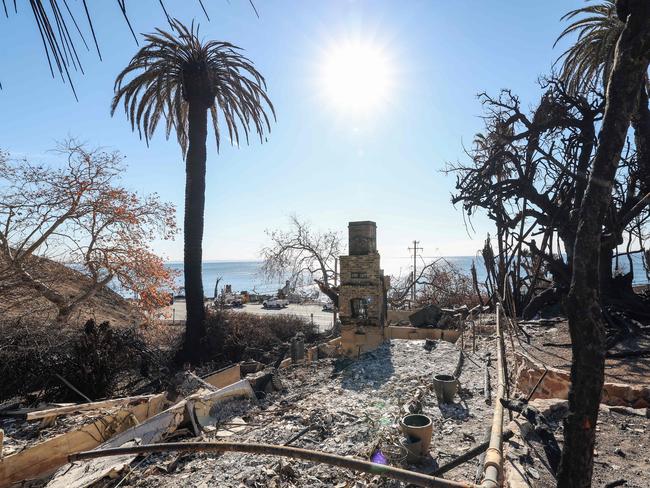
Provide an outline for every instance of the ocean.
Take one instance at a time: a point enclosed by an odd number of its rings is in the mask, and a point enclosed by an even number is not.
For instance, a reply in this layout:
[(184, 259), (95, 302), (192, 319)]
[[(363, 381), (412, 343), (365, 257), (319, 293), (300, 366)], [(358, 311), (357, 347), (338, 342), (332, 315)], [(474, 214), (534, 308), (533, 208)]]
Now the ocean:
[[(261, 261), (207, 261), (202, 264), (204, 292), (206, 296), (214, 296), (216, 280), (220, 277), (219, 291), (227, 284), (232, 285), (232, 291), (241, 291), (256, 292), (264, 294), (273, 294), (285, 284), (281, 279), (276, 282), (266, 280), (261, 271)], [(402, 258), (388, 259), (382, 259), (382, 265), (386, 274), (397, 276), (407, 276), (411, 270), (411, 260)], [(469, 274), (473, 257), (469, 256), (444, 257), (450, 262)], [(183, 262), (170, 262), (166, 265), (177, 272), (176, 284), (179, 288), (183, 286)], [(485, 280), (485, 272), (482, 262), (477, 262), (477, 273), (479, 280)], [(421, 262), (418, 266), (424, 266)]]
[[(214, 296), (215, 281), (220, 277), (219, 290), (227, 284), (232, 285), (232, 290), (236, 292), (245, 291), (266, 294), (274, 294), (285, 283), (281, 280), (275, 282), (265, 279), (261, 272), (261, 261), (205, 261), (203, 265), (203, 276), (204, 292), (206, 296)], [(477, 258), (473, 256), (452, 256), (443, 258), (460, 269), (465, 273), (469, 274), (473, 260), (476, 264), (478, 280), (484, 283), (486, 274), (482, 258)], [(382, 266), (386, 274), (396, 276), (407, 276), (411, 270), (412, 262), (410, 258), (382, 258)], [(648, 279), (644, 270), (640, 254), (633, 254), (633, 264), (635, 272), (634, 284), (648, 283)], [(183, 286), (183, 262), (170, 262), (166, 265), (177, 272), (176, 284), (179, 288)], [(629, 265), (626, 257), (620, 257), (619, 262), (622, 271), (627, 271)], [(424, 262), (417, 265), (423, 266)]]

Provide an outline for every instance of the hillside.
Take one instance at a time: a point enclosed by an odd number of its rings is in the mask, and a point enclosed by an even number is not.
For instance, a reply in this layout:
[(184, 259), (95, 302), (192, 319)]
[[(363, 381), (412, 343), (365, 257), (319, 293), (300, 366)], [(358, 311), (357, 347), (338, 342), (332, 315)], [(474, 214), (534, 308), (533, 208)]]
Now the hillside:
[[(4, 264), (0, 256), (0, 315), (8, 319), (27, 318), (39, 318), (43, 320), (53, 319), (56, 315), (56, 308), (32, 289), (23, 285), (4, 269)], [(107, 320), (114, 325), (132, 325), (141, 321), (141, 315), (132, 304), (117, 293), (105, 287), (84, 304), (80, 308), (71, 319), (72, 323), (82, 323), (92, 317), (99, 322)], [(44, 258), (34, 258), (32, 274), (61, 293), (71, 296), (80, 294), (89, 284), (89, 280), (83, 274), (57, 262)]]

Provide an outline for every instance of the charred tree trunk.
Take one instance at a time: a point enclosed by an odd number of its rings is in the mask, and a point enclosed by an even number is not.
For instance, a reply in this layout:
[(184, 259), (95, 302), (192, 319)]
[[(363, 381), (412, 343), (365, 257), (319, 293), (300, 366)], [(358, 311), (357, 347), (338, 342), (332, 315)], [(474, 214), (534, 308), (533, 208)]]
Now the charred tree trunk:
[(522, 318), (529, 320), (533, 318), (539, 311), (545, 307), (559, 302), (566, 294), (566, 289), (555, 287), (551, 288), (548, 288), (531, 299), (522, 312)]
[(478, 299), (481, 306), (482, 307), (484, 306), (484, 302), (478, 283), (477, 272), (476, 267), (474, 261), (472, 261), (471, 272), (473, 287)]
[(186, 177), (185, 200), (184, 229), (184, 271), (186, 302), (186, 334), (184, 348), (184, 360), (192, 362), (198, 360), (201, 341), (205, 334), (205, 321), (204, 295), (202, 277), (202, 243), (204, 222), (206, 159), (207, 119), (207, 108), (201, 101), (189, 100), (189, 123), (188, 135), (189, 143), (186, 159)]
[(611, 197), (613, 182), (630, 121), (648, 64), (650, 41), (650, 3), (645, 0), (617, 0), (617, 13), (627, 23), (617, 43), (615, 62), (608, 82), (605, 112), (599, 137), (599, 143), (589, 181), (579, 214), (579, 221), (574, 250), (572, 279), (570, 291), (566, 300), (573, 354), (569, 400), (569, 414), (565, 422), (564, 435), (565, 440), (558, 478), (558, 487), (590, 487), (593, 468), (593, 453), (598, 412), (604, 377), (605, 340), (604, 325), (598, 294), (601, 231)]
[(321, 292), (325, 294), (329, 298), (332, 300), (334, 306), (337, 307), (339, 306), (339, 295), (337, 289), (333, 287), (321, 280), (315, 279), (314, 281), (318, 286)]

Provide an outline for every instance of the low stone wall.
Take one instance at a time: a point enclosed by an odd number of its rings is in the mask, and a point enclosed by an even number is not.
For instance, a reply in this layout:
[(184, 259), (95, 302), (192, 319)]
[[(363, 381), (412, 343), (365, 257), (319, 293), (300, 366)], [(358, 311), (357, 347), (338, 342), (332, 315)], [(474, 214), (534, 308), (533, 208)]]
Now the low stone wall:
[[(614, 383), (605, 382), (603, 388), (601, 403), (614, 406), (625, 406), (633, 408), (645, 408), (650, 407), (650, 387), (642, 385)], [(569, 372), (555, 368), (546, 368), (548, 372), (533, 395), (531, 399), (545, 399), (552, 398), (567, 399), (571, 381)], [(515, 352), (516, 366), (516, 386), (524, 395), (528, 395), (536, 385), (545, 370), (544, 366), (529, 356), (520, 352)]]
[(394, 325), (401, 324), (411, 324), (408, 317), (420, 309), (406, 310), (395, 310), (389, 309), (387, 312), (387, 321), (389, 325), (394, 324)]
[(357, 357), (361, 354), (374, 350), (382, 344), (386, 339), (385, 330), (379, 327), (372, 326), (368, 326), (363, 328), (349, 327), (343, 327), (341, 331), (341, 340), (342, 354), (348, 357)]
[(386, 328), (385, 335), (386, 339), (398, 339), (421, 340), (427, 339), (434, 340), (443, 340), (454, 343), (460, 338), (461, 330), (446, 330), (434, 328), (422, 328), (408, 327), (390, 326)]

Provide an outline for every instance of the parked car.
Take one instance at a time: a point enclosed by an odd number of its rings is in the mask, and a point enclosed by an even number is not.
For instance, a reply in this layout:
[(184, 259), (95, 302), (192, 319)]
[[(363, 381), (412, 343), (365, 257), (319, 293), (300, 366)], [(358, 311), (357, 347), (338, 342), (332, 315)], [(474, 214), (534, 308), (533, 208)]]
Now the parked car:
[(239, 298), (236, 298), (231, 301), (230, 300), (229, 306), (232, 308), (243, 308), (244, 306), (243, 300)]
[(270, 309), (280, 309), (285, 308), (289, 305), (289, 301), (285, 299), (281, 299), (276, 297), (270, 299), (264, 300), (262, 304), (263, 308)]
[(335, 306), (334, 308), (333, 302), (327, 302), (323, 304), (322, 311), (325, 312), (334, 312), (335, 310)]

